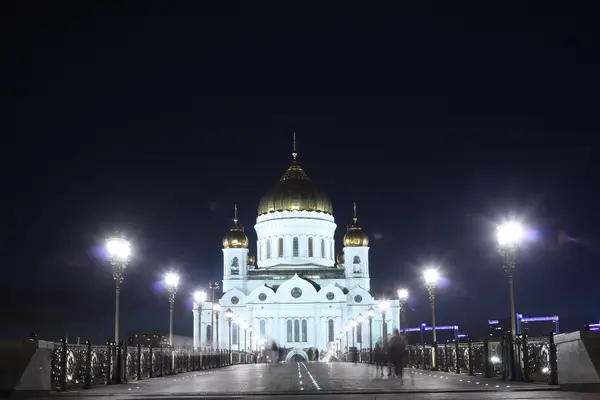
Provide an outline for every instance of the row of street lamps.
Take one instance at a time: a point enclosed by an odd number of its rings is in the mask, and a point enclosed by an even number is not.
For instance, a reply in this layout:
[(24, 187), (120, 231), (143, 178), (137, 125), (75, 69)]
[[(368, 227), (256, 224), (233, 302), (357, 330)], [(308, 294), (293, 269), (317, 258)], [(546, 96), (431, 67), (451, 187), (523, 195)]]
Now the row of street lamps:
[[(516, 318), (513, 277), (516, 264), (516, 255), (524, 236), (524, 230), (521, 224), (510, 219), (497, 227), (497, 238), (498, 250), (503, 259), (503, 268), (508, 275), (508, 281), (511, 329), (511, 338), (514, 342), (516, 336)], [(120, 318), (119, 311), (121, 286), (123, 282), (125, 270), (130, 261), (131, 243), (122, 236), (118, 236), (108, 239), (106, 244), (110, 263), (113, 267), (113, 277), (115, 281), (115, 342), (119, 343)], [(436, 291), (440, 276), (439, 269), (431, 267), (424, 270), (423, 275), (431, 304), (433, 342), (437, 343), (435, 305)], [(174, 272), (168, 272), (164, 278), (165, 286), (167, 290), (170, 309), (169, 345), (173, 347), (173, 312), (175, 297), (178, 289), (180, 277)], [(408, 289), (400, 288), (397, 292), (400, 309), (399, 321), (401, 329), (405, 331), (406, 327), (406, 305), (409, 295)], [(219, 348), (218, 335), (218, 318), (220, 311), (220, 305), (214, 301), (214, 292), (220, 286), (215, 282), (209, 284), (209, 288), (212, 292), (212, 299), (211, 328), (214, 314), (216, 315), (216, 325), (217, 349)], [(346, 333), (346, 344), (348, 345), (348, 333), (352, 329), (353, 347), (356, 327), (361, 327), (364, 322), (364, 316), (360, 313), (355, 320), (351, 320), (345, 327)], [(387, 341), (387, 332), (386, 313), (389, 307), (388, 301), (382, 300), (378, 305), (382, 315), (382, 334), (384, 342)], [(205, 291), (195, 291), (194, 296), (194, 307), (198, 309), (201, 318), (202, 306), (207, 297)], [(236, 317), (235, 322), (239, 328), (244, 328), (244, 340), (246, 340), (246, 332), (250, 332), (250, 348), (252, 348), (252, 328), (240, 317)], [(231, 325), (234, 320), (233, 310), (229, 309), (224, 313), (229, 326), (229, 350), (231, 350)], [(372, 320), (376, 311), (371, 307), (368, 311), (370, 346), (372, 351)], [(201, 320), (199, 320), (199, 341), (201, 344)], [(435, 348), (432, 353), (433, 359), (433, 366), (435, 369)], [(213, 348), (213, 337), (211, 337), (211, 348)], [(342, 334), (338, 334), (338, 339), (341, 340)], [(362, 328), (360, 343), (362, 347)], [(238, 351), (240, 344), (238, 333)], [(510, 360), (515, 356), (511, 355)]]

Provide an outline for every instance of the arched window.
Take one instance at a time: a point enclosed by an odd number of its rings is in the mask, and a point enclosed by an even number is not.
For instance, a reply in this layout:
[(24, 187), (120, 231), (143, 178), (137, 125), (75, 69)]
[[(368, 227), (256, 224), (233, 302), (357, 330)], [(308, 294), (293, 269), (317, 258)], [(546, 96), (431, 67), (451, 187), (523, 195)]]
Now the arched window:
[(292, 320), (287, 320), (287, 342), (291, 342), (293, 341), (292, 330)]
[(232, 333), (232, 343), (233, 345), (237, 345), (238, 341), (238, 324), (236, 323), (232, 323), (231, 327)]
[(239, 275), (239, 259), (236, 257), (234, 257), (231, 264), (231, 275)]
[(310, 237), (308, 239), (308, 257), (313, 257), (313, 239), (314, 238)]
[(298, 320), (294, 320), (294, 342), (299, 342), (300, 340), (300, 321)]
[(321, 239), (321, 258), (325, 258), (325, 240), (323, 239)]
[(283, 245), (284, 247), (284, 242), (283, 238), (279, 238), (278, 241), (278, 257), (281, 258), (284, 256), (284, 250)]
[(260, 335), (261, 337), (265, 337), (266, 335), (266, 321), (264, 320), (260, 320)]
[(271, 239), (267, 239), (267, 251), (266, 258), (269, 259), (271, 258)]
[(302, 324), (301, 339), (302, 342), (307, 342), (307, 320), (302, 320)]
[(207, 324), (206, 329), (206, 336), (205, 334), (206, 341), (209, 345), (209, 347), (212, 342), (212, 326)]
[(294, 237), (293, 240), (293, 257), (298, 257), (299, 255), (298, 238), (299, 237)]
[(328, 322), (328, 340), (329, 342), (333, 342), (334, 340), (334, 321), (333, 319), (329, 319)]
[(358, 324), (356, 330), (357, 339), (357, 343), (362, 343), (362, 324)]
[(354, 264), (360, 264), (361, 261), (360, 260), (359, 256), (354, 256), (353, 261)]

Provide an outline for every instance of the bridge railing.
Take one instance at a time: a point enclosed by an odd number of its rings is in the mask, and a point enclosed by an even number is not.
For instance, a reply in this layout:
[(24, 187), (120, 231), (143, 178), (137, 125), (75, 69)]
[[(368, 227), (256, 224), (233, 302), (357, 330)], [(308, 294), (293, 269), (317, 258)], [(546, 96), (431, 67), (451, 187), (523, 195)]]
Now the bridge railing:
[[(555, 385), (557, 381), (557, 375), (556, 348), (554, 342), (554, 332), (546, 337), (529, 338), (525, 335), (518, 336), (513, 344), (509, 338), (496, 340), (485, 339), (478, 342), (470, 340), (464, 341), (453, 340), (440, 344), (424, 344), (408, 346), (406, 363), (409, 367), (453, 373), (489, 377), (509, 378), (529, 382), (542, 382)], [(356, 352), (348, 352), (341, 355), (340, 360), (348, 362), (375, 363), (375, 357), (371, 349), (367, 348)], [(509, 350), (514, 351), (515, 367), (513, 372), (511, 369)], [(384, 355), (384, 363), (389, 362)], [(435, 363), (432, 357), (435, 353)]]
[(51, 371), (52, 387), (59, 391), (63, 391), (76, 388), (90, 388), (97, 385), (124, 383), (130, 381), (140, 380), (186, 372), (216, 368), (243, 363), (251, 363), (253, 359), (252, 354), (241, 351), (215, 350), (207, 349), (195, 350), (187, 348), (156, 347), (118, 345), (113, 342), (108, 342), (103, 345), (93, 345), (89, 342), (81, 344), (70, 344), (64, 339), (56, 343), (52, 354)]

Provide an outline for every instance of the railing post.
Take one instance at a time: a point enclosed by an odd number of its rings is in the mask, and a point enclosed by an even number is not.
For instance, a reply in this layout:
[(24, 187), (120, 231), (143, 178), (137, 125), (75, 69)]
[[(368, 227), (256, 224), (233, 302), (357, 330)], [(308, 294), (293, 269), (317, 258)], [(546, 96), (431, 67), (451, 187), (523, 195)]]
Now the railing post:
[(530, 367), (529, 352), (527, 336), (528, 335), (524, 334), (523, 333), (521, 342), (522, 348), (521, 350), (523, 363), (523, 380), (528, 382), (530, 379), (529, 372), (530, 374)]
[(122, 380), (122, 372), (123, 362), (122, 358), (123, 356), (121, 343), (120, 342), (116, 344), (117, 348), (117, 353), (115, 363), (116, 361), (115, 368), (115, 383), (120, 385), (123, 381)]
[(468, 367), (469, 371), (469, 375), (472, 376), (474, 375), (473, 358), (474, 360), (472, 349), (472, 340), (473, 339), (469, 338), (468, 343), (468, 358), (469, 363)]
[(486, 336), (483, 340), (483, 374), (485, 378), (487, 378), (491, 377), (490, 371), (490, 367), (489, 346), (489, 341), (487, 337)]
[(113, 382), (113, 371), (112, 373), (114, 361), (112, 341), (107, 341), (106, 345), (107, 347), (107, 365), (106, 380), (106, 384), (110, 386)]
[(550, 374), (549, 385), (558, 385), (557, 366), (557, 352), (555, 343), (554, 338), (554, 333), (552, 330), (549, 334), (550, 361)]
[(459, 358), (460, 358), (459, 344), (457, 340), (454, 340), (456, 357), (455, 358), (455, 372), (459, 375), (461, 371), (460, 366), (460, 362)]
[(153, 377), (154, 367), (154, 362), (153, 347), (149, 345), (149, 349), (150, 365), (149, 378), (151, 378)]
[(446, 342), (444, 344), (444, 370), (445, 372), (449, 372), (449, 365), (448, 346), (448, 340), (446, 340)]
[(138, 343), (137, 348), (137, 380), (141, 380), (142, 378), (142, 348), (141, 343)]
[(61, 339), (61, 353), (60, 366), (59, 391), (66, 391), (66, 382), (67, 366), (68, 350), (67, 337), (63, 336)]
[(92, 386), (92, 346), (90, 341), (89, 338), (86, 342), (87, 347), (86, 348), (86, 352), (85, 383), (83, 388), (86, 389), (90, 389)]
[(121, 375), (122, 379), (122, 383), (124, 383), (128, 382), (128, 351), (128, 347), (126, 342), (122, 342), (122, 356), (121, 354), (122, 366)]

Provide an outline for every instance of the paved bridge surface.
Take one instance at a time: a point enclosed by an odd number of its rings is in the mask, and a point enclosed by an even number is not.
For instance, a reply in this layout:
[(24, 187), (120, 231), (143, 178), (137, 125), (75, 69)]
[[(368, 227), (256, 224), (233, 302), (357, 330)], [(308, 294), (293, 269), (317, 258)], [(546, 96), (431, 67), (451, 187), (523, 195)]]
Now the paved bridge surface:
[(193, 372), (166, 377), (130, 382), (120, 385), (106, 386), (57, 394), (53, 396), (59, 398), (78, 397), (106, 399), (134, 399), (155, 398), (182, 399), (202, 396), (222, 398), (227, 395), (238, 399), (249, 398), (256, 399), (299, 400), (305, 398), (317, 399), (324, 395), (331, 399), (357, 400), (362, 399), (428, 399), (442, 400), (459, 399), (463, 400), (488, 399), (500, 400), (521, 399), (560, 399), (579, 400), (598, 399), (597, 394), (587, 394), (563, 392), (545, 384), (513, 383), (495, 379), (409, 369), (405, 371), (404, 382), (397, 378), (375, 378), (375, 367), (370, 365), (342, 363), (307, 363), (301, 362), (275, 365), (253, 364), (232, 366), (221, 369)]

